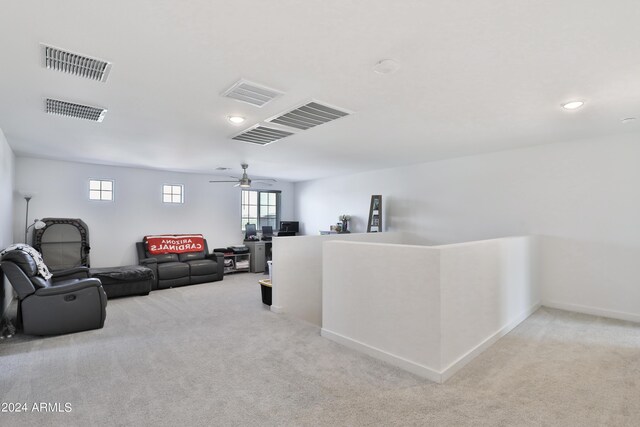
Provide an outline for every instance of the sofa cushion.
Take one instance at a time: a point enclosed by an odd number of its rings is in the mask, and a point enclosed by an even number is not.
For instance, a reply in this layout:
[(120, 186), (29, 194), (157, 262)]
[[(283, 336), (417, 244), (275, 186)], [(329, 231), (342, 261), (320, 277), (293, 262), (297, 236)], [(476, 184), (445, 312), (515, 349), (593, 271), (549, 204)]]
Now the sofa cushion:
[(190, 275), (193, 276), (216, 274), (217, 270), (217, 264), (215, 261), (208, 259), (203, 259), (201, 260), (197, 260), (187, 261), (186, 264), (188, 264), (190, 269)]
[(185, 263), (177, 262), (165, 262), (163, 263), (159, 263), (157, 267), (158, 269), (158, 278), (161, 280), (180, 278), (189, 276), (189, 265)]
[(205, 255), (204, 252), (191, 252), (189, 253), (182, 253), (178, 254), (178, 258), (180, 262), (185, 262), (193, 260), (201, 260), (205, 259)]
[(156, 259), (158, 263), (174, 262), (178, 262), (179, 261), (178, 256), (177, 254), (169, 254), (151, 255), (147, 252), (146, 254), (148, 258), (150, 257)]

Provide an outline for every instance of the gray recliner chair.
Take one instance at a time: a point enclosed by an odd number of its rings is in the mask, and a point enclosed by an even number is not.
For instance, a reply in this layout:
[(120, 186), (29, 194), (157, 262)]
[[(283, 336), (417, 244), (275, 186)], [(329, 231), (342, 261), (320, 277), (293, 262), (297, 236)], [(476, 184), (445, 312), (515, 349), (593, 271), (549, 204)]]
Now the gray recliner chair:
[(22, 318), (23, 332), (30, 335), (54, 335), (102, 328), (106, 317), (107, 298), (99, 279), (88, 277), (88, 268), (81, 267), (55, 272), (50, 280), (46, 280), (38, 274), (36, 263), (30, 255), (20, 250), (12, 250), (2, 256), (0, 267), (18, 295), (19, 302), (18, 315)]

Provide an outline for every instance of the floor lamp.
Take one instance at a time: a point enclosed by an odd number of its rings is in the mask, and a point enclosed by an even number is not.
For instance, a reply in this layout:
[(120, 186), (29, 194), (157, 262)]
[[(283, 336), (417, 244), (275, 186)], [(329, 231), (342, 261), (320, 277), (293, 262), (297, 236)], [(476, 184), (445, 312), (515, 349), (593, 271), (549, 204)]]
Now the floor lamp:
[(29, 203), (32, 197), (32, 196), (28, 195), (24, 197), (26, 203), (25, 226), (24, 244), (28, 244), (27, 240), (28, 232), (31, 227), (35, 227), (35, 229), (41, 229), (46, 227), (46, 223), (36, 218), (30, 226), (28, 222), (29, 212)]

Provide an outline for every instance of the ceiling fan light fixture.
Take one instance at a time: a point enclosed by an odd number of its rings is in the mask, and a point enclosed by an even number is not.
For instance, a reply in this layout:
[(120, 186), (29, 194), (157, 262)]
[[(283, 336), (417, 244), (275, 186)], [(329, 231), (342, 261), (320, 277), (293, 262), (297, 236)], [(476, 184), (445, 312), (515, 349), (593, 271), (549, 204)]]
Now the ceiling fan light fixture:
[[(213, 183), (228, 183), (232, 182), (235, 183), (234, 187), (239, 187), (244, 189), (251, 188), (252, 179), (248, 178), (247, 172), (248, 164), (244, 163), (240, 165), (242, 166), (243, 172), (241, 177), (229, 177), (234, 179), (233, 181), (225, 180), (212, 180), (208, 182)], [(255, 181), (255, 183), (259, 183), (263, 185), (270, 186), (272, 185), (271, 182), (277, 182), (277, 180), (270, 178), (263, 178)]]

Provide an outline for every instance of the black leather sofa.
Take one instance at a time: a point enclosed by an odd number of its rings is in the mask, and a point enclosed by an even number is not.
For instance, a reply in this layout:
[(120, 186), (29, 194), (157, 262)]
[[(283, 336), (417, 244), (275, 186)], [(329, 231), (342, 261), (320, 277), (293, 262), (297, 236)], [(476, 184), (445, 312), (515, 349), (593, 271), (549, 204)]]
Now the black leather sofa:
[(148, 252), (144, 242), (136, 242), (136, 247), (138, 256), (139, 264), (149, 267), (154, 273), (155, 279), (151, 289), (155, 290), (200, 283), (211, 282), (222, 280), (224, 275), (224, 254), (216, 253), (209, 254), (207, 243), (205, 238), (204, 243), (204, 251), (199, 252), (179, 253), (172, 253), (157, 255), (153, 255)]

